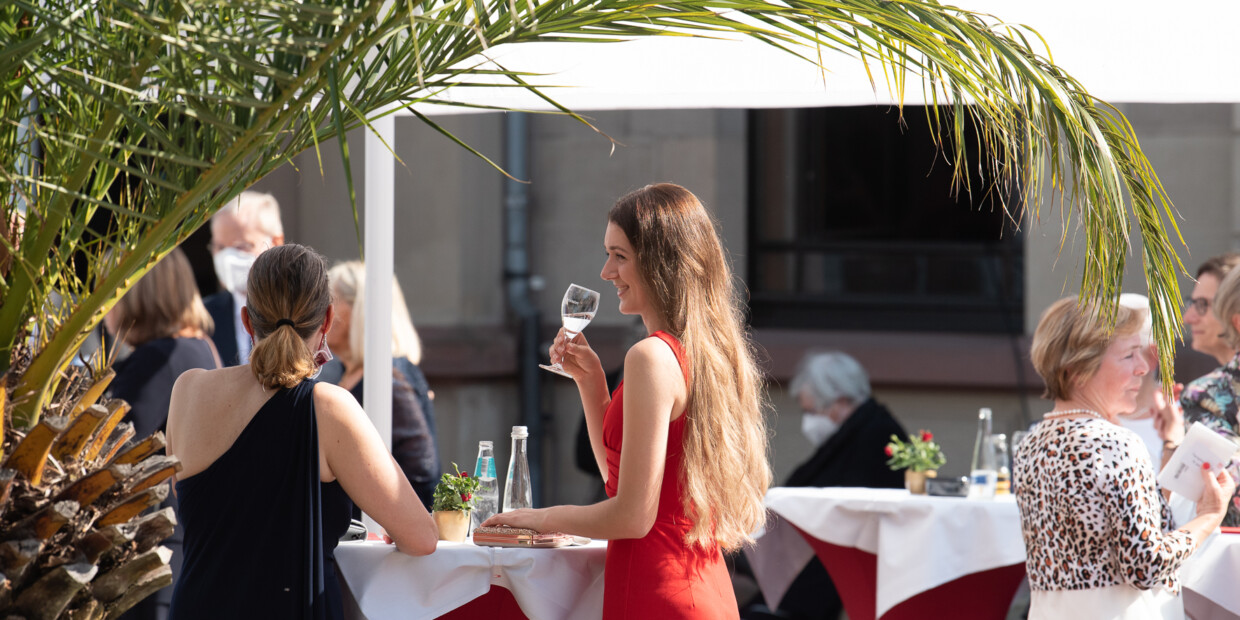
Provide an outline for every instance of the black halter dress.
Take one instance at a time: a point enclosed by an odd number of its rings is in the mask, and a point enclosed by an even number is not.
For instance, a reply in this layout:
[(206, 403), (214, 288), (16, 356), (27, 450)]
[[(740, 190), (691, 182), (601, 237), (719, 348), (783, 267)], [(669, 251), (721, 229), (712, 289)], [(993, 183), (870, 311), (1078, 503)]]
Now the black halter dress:
[(349, 526), (351, 502), (338, 483), (321, 483), (316, 419), (313, 401), (314, 380), (307, 380), (292, 388), (280, 390), (262, 406), (231, 447), (205, 470), (176, 484), (180, 505), (179, 518), (185, 529), (183, 569), (175, 587), (170, 615), (174, 620), (191, 619), (305, 618), (320, 620), (343, 618), (340, 590), (332, 554), (337, 542)]

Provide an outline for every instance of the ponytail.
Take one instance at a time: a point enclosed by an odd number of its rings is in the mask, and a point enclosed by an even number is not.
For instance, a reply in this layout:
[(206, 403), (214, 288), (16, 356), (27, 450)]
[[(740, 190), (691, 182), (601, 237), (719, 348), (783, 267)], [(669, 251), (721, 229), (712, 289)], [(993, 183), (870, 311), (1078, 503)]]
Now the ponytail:
[(256, 340), (250, 356), (250, 366), (257, 380), (266, 388), (293, 387), (317, 372), (313, 351), (306, 345), (306, 340), (321, 331), (331, 301), (325, 261), (321, 256), (309, 248), (295, 244), (287, 244), (269, 250), (260, 255), (251, 269), (247, 284), (247, 311)]
[(255, 376), (264, 387), (271, 389), (281, 387), (292, 388), (303, 380), (315, 374), (317, 368), (314, 363), (313, 354), (294, 328), (286, 324), (279, 327), (273, 332), (255, 343), (250, 355), (250, 364)]

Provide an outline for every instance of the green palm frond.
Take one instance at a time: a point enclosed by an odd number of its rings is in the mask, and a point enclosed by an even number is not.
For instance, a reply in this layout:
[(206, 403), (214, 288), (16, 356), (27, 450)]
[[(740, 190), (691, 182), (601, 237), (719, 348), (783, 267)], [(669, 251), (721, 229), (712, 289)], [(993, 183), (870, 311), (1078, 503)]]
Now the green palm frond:
[[(902, 100), (912, 78), (946, 113), (932, 112), (949, 160), (963, 162), (965, 122), (971, 115), (989, 154), (986, 179), (1003, 189), (1021, 188), (1036, 220), (1045, 182), (1062, 201), (1064, 218), (1079, 217), (1088, 243), (1082, 296), (1112, 299), (1119, 291), (1134, 223), (1143, 241), (1142, 255), (1163, 362), (1169, 370), (1179, 316), (1176, 272), (1184, 270), (1172, 246), (1181, 240), (1172, 205), (1121, 112), (1102, 102), (1051, 61), (1036, 31), (927, 0), (685, 0), (655, 4), (630, 0), (430, 0), (386, 3), (379, 0), (257, 0), (250, 2), (101, 0), (88, 8), (62, 0), (13, 0), (0, 7), (0, 186), (5, 221), (22, 205), (28, 205), (17, 256), (0, 278), (0, 370), (9, 368), (15, 345), (29, 341), (36, 354), (14, 392), (18, 424), (33, 424), (84, 336), (141, 275), (240, 191), (306, 149), (338, 137), (348, 170), (345, 133), (401, 106), (446, 100), (448, 89), (495, 85), (532, 91), (549, 101), (536, 84), (554, 85), (554, 77), (506, 71), (486, 62), (485, 54), (506, 43), (549, 41), (606, 42), (658, 35), (748, 36), (817, 62), (831, 49), (864, 63), (872, 82)], [(86, 225), (100, 213), (111, 218), (103, 232)], [(68, 269), (71, 257), (87, 262), (83, 271)], [(969, 191), (967, 176), (957, 169), (961, 191)], [(1007, 205), (1016, 220), (1022, 205)]]

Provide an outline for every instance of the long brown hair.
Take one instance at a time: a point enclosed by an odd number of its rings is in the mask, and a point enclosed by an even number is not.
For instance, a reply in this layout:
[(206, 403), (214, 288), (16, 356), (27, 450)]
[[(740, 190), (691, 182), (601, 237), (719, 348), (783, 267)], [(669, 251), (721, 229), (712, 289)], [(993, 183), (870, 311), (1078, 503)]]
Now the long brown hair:
[(175, 248), (150, 269), (117, 303), (112, 310), (117, 335), (130, 345), (135, 347), (155, 339), (173, 337), (187, 329), (194, 331), (197, 337), (205, 337), (213, 330), (213, 322), (203, 303), (188, 260), (181, 248)]
[(767, 452), (766, 400), (752, 344), (743, 322), (743, 301), (716, 231), (715, 222), (697, 198), (685, 188), (667, 183), (646, 186), (619, 199), (607, 218), (624, 232), (634, 249), (638, 273), (668, 331), (682, 342), (690, 371), (681, 476), (683, 510), (695, 520), (685, 542), (706, 547), (716, 543), (729, 550), (751, 540), (749, 535), (765, 522), (763, 499), (772, 477)]
[[(322, 328), (331, 299), (325, 260), (312, 249), (296, 244), (287, 244), (264, 251), (257, 259), (250, 270), (247, 283), (247, 310), (256, 341), (250, 356), (250, 365), (255, 376), (265, 388), (292, 387), (315, 373), (314, 353), (304, 341)], [(295, 324), (280, 323), (282, 318)]]

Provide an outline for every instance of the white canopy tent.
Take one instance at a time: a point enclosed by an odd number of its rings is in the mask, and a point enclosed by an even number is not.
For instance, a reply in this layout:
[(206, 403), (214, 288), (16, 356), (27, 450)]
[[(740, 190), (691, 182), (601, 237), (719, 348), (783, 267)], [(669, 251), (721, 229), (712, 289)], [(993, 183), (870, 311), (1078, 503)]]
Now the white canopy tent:
[[(809, 62), (752, 39), (711, 40), (678, 36), (617, 43), (535, 43), (498, 46), (487, 54), (507, 69), (542, 74), (530, 83), (557, 86), (544, 91), (571, 110), (682, 108), (752, 108), (892, 104), (880, 67), (871, 67), (878, 82), (873, 88), (860, 61), (835, 52), (823, 52), (825, 72)], [(1184, 0), (1171, 4), (1147, 0), (961, 0), (959, 7), (1000, 16), (1008, 23), (1030, 25), (1042, 35), (1054, 60), (1098, 98), (1111, 102), (1186, 103), (1240, 102), (1240, 38), (1234, 30), (1240, 22), (1240, 3), (1233, 0)], [(386, 378), (390, 361), (390, 283), (393, 272), (394, 165), (390, 154), (376, 135), (366, 134), (365, 254), (368, 286), (365, 403), (373, 421), (390, 445), (390, 382)], [(552, 106), (518, 88), (465, 88), (439, 95), (455, 101), (532, 110), (551, 110)], [(395, 149), (394, 116), (387, 116), (374, 123), (375, 130)], [(428, 115), (468, 112), (469, 108), (428, 104), (417, 108)], [(912, 78), (905, 93), (905, 103), (924, 104), (920, 82)]]

